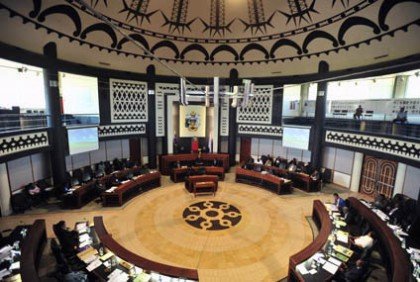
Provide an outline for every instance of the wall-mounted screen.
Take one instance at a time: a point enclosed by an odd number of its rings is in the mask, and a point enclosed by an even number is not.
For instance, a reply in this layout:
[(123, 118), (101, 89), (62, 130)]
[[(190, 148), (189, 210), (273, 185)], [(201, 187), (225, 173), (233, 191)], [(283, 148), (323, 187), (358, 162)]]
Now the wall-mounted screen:
[(180, 120), (179, 124), (180, 130), (180, 137), (205, 137), (206, 133), (206, 107), (204, 106), (188, 105), (190, 106), (180, 106), (179, 112)]
[(68, 139), (69, 153), (70, 155), (79, 154), (85, 152), (97, 150), (99, 149), (98, 128), (96, 127), (89, 127), (85, 128), (68, 129)]
[(290, 127), (283, 127), (283, 142), (282, 146), (285, 147), (295, 148), (303, 150), (308, 150), (309, 146), (310, 130), (310, 128)]

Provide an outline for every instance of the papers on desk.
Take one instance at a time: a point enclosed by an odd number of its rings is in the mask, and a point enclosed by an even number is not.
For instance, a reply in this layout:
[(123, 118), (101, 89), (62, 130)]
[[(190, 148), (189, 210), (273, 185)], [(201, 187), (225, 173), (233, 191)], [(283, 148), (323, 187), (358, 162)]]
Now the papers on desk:
[(338, 266), (339, 266), (343, 263), (342, 262), (332, 257), (331, 256), (328, 260), (328, 262), (332, 263)]
[(79, 241), (80, 243), (84, 242), (89, 241), (90, 237), (89, 234), (85, 233), (79, 236)]
[(113, 255), (113, 253), (111, 252), (107, 252), (107, 253), (100, 257), (101, 261), (105, 261), (112, 257)]
[(150, 281), (151, 275), (147, 273), (143, 272), (137, 276), (136, 281), (142, 282), (146, 282)]
[(102, 265), (102, 263), (100, 259), (97, 258), (91, 262), (86, 268), (89, 272), (93, 271), (95, 269), (101, 265)]
[(12, 250), (12, 246), (8, 245), (5, 246), (0, 249), (0, 261), (4, 259), (5, 258), (10, 256)]
[(304, 264), (305, 263), (302, 263), (298, 265), (297, 264), (296, 268), (300, 274), (305, 275), (309, 273)]
[(16, 261), (18, 262), (14, 262), (10, 265), (9, 269), (10, 271), (20, 269), (20, 261)]
[(4, 277), (10, 274), (11, 274), (11, 270), (10, 272), (8, 269), (4, 269), (0, 271), (0, 280)]
[(117, 268), (108, 276), (108, 281), (115, 282), (124, 282), (129, 280), (129, 275), (121, 270)]
[(346, 256), (340, 253), (334, 252), (333, 253), (332, 255), (336, 258), (337, 258), (341, 261), (346, 263), (347, 261), (348, 263), (349, 257)]
[(312, 269), (308, 272), (312, 275), (317, 273), (317, 270), (315, 269)]
[(361, 199), (360, 202), (364, 205), (369, 208), (371, 208), (372, 204), (371, 206), (371, 203), (364, 201), (366, 200)]
[(126, 180), (124, 181), (120, 182), (123, 184), (130, 182), (130, 180)]
[(389, 216), (382, 211), (378, 209), (372, 209), (373, 212), (376, 213), (377, 216), (381, 218), (381, 220), (385, 221), (389, 220)]
[(337, 206), (336, 206), (333, 204), (328, 203), (324, 203), (325, 206), (328, 212), (329, 211), (333, 212), (335, 211), (339, 211)]
[(87, 264), (88, 264), (96, 259), (97, 255), (97, 250), (90, 246), (90, 247), (83, 251), (78, 253), (77, 256), (83, 261)]
[(337, 252), (342, 254), (348, 257), (351, 257), (353, 255), (353, 251), (347, 248), (340, 245), (335, 245), (333, 249)]
[(327, 271), (332, 274), (335, 274), (337, 271), (339, 267), (339, 266), (336, 265), (332, 263), (327, 261), (323, 266), (323, 269)]
[(348, 232), (345, 232), (340, 230), (340, 231), (337, 232), (336, 237), (337, 235), (337, 240), (340, 242), (347, 244), (348, 242)]
[(348, 224), (344, 221), (340, 220), (336, 220), (335, 222), (334, 220), (334, 223), (337, 228), (344, 227)]
[(115, 186), (112, 186), (112, 187), (105, 191), (105, 192), (110, 193), (114, 192), (114, 190), (115, 190), (119, 187)]

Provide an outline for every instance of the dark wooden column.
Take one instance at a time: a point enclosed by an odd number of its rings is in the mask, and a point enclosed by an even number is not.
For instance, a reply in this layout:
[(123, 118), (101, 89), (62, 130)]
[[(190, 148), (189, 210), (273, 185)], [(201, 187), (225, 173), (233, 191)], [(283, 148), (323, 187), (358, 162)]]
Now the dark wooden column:
[[(155, 117), (156, 113), (155, 108), (155, 95), (148, 95), (148, 121), (146, 129), (147, 138), (148, 142), (148, 158), (149, 168), (153, 168), (153, 169), (157, 168), (157, 160), (156, 162), (157, 154), (157, 145)], [(147, 68), (148, 86), (148, 91), (155, 91), (155, 69), (153, 65), (152, 65)]]
[[(237, 127), (236, 118), (236, 108), (232, 108), (229, 104), (229, 128), (228, 145), (228, 149), (230, 166), (234, 166), (236, 162), (235, 163), (236, 151)], [(240, 83), (238, 71), (235, 69), (230, 70), (229, 85), (232, 89), (234, 85), (239, 85)], [(229, 100), (230, 104), (231, 100)]]
[(50, 128), (51, 136), (50, 134), (51, 140), (50, 141), (52, 149), (50, 156), (53, 181), (55, 187), (60, 187), (66, 182), (66, 168), (65, 157), (67, 149), (67, 144), (66, 129), (62, 126), (61, 117), (62, 111), (61, 106), (61, 102), (58, 85), (58, 70), (54, 62), (57, 58), (57, 48), (55, 43), (51, 42), (44, 46), (43, 52), (45, 56), (49, 57), (52, 62), (47, 68), (44, 68), (44, 81), (46, 100), (46, 111), (48, 115), (48, 127)]
[[(315, 113), (314, 123), (312, 129), (311, 156), (311, 160), (312, 166), (319, 171), (322, 165), (324, 135), (325, 116), (326, 108), (327, 84), (328, 82), (319, 82), (317, 86), (317, 93)], [(321, 61), (319, 64), (318, 72), (322, 78), (329, 70), (329, 66), (327, 62)]]

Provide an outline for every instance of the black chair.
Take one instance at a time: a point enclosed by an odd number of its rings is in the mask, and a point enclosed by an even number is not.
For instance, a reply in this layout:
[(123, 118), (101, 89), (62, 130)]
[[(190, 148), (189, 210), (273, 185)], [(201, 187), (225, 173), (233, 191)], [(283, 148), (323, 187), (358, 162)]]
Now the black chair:
[(31, 207), (31, 203), (25, 193), (19, 192), (20, 193), (16, 193), (11, 196), (11, 201), (12, 209), (14, 213), (23, 213), (28, 209)]
[(74, 178), (78, 180), (80, 184), (81, 183), (82, 183), (83, 176), (83, 172), (82, 169), (77, 169), (73, 171), (72, 177), (74, 180)]

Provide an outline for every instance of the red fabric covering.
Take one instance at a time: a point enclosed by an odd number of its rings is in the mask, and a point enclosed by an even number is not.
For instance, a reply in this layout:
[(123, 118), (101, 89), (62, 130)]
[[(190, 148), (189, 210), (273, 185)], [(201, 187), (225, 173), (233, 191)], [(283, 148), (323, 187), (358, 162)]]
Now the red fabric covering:
[(191, 150), (194, 152), (198, 152), (199, 146), (199, 144), (198, 140), (194, 140), (193, 138), (191, 145)]

